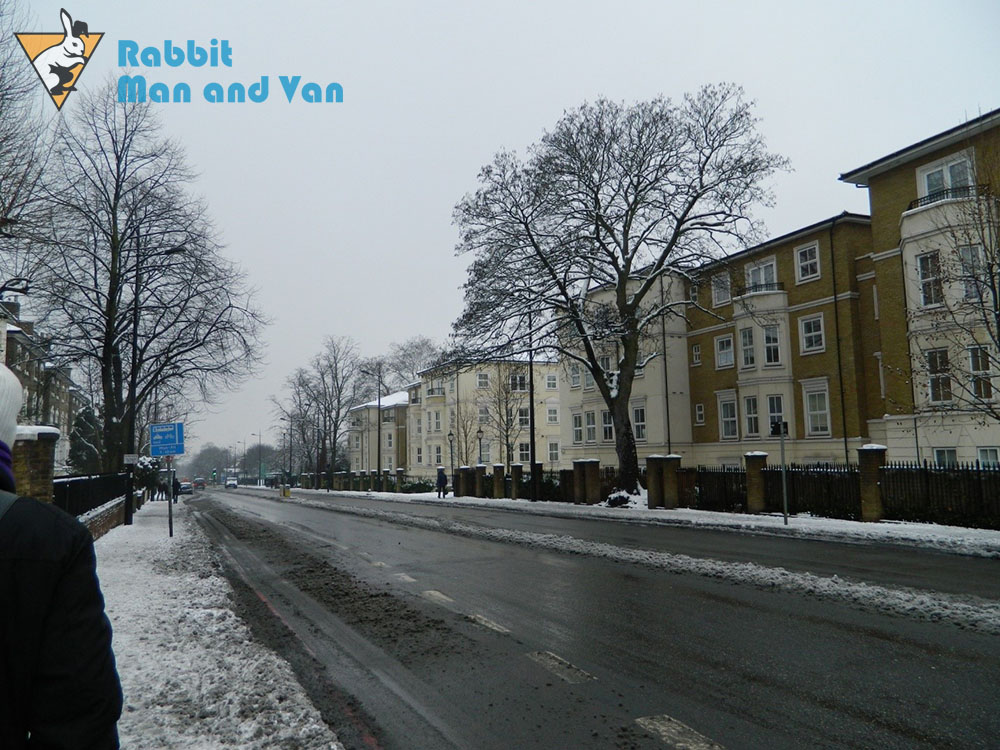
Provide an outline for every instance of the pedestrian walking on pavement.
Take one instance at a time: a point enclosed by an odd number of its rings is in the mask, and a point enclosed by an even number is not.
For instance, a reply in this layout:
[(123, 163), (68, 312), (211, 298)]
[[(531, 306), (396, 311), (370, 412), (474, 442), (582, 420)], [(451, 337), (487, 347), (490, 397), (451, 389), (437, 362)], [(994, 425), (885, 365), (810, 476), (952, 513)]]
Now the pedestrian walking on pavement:
[(447, 496), (447, 486), (448, 482), (444, 467), (439, 465), (437, 468), (437, 479), (436, 483), (437, 489), (437, 495), (439, 499)]
[(16, 416), (22, 404), (22, 388), (13, 373), (0, 363), (0, 748), (11, 750), (118, 750), (117, 722), (122, 711), (122, 693), (112, 648), (112, 633), (96, 573), (96, 561), (92, 536), (84, 524), (51, 504), (16, 495), (11, 451), (16, 435)]

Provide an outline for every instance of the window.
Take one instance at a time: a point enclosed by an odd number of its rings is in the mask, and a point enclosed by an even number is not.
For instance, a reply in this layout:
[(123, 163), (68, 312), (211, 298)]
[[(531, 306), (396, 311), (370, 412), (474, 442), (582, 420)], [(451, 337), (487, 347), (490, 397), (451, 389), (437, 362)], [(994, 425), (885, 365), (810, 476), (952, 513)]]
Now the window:
[(434, 432), (441, 432), (441, 411), (436, 411), (432, 414), (434, 414)]
[(734, 398), (720, 399), (719, 404), (720, 436), (721, 440), (736, 440), (738, 437), (738, 431), (736, 401)]
[(391, 432), (390, 432), (386, 434), (386, 447), (388, 448), (392, 448), (393, 446), (393, 436)]
[(972, 388), (974, 396), (981, 400), (991, 400), (993, 396), (992, 380), (990, 375), (991, 367), (988, 347), (977, 346), (969, 348), (970, 362), (970, 370), (972, 377)]
[(438, 445), (439, 446), (435, 446), (434, 452), (435, 456), (435, 465), (442, 465), (442, 446)]
[(705, 417), (704, 406), (702, 403), (696, 403), (695, 406), (695, 415), (694, 420), (696, 425), (703, 425), (705, 421)]
[(556, 374), (546, 374), (546, 390), (558, 390), (558, 379)]
[(712, 287), (712, 292), (713, 306), (721, 306), (731, 301), (730, 277), (724, 273), (714, 276), (711, 281)]
[(700, 365), (702, 361), (701, 358), (701, 344), (693, 344), (691, 348), (691, 361), (693, 366)]
[(957, 465), (957, 450), (953, 448), (935, 448), (934, 450), (935, 464), (944, 467), (953, 467)]
[(745, 328), (740, 330), (741, 348), (741, 368), (752, 368), (755, 364), (753, 333), (752, 328)]
[(575, 363), (570, 366), (570, 374), (571, 388), (576, 388), (580, 387), (581, 382), (580, 373), (580, 365)]
[(422, 434), (422, 418), (420, 417), (416, 417), (415, 422), (416, 420), (416, 434)]
[(829, 436), (830, 431), (828, 387), (826, 382), (819, 384), (803, 384), (803, 392), (806, 420), (806, 430), (807, 436)]
[(572, 421), (573, 441), (575, 444), (579, 444), (583, 442), (583, 415), (579, 413), (572, 414)]
[(767, 396), (768, 402), (768, 425), (785, 422), (783, 410), (783, 397), (779, 394)]
[(595, 412), (591, 411), (585, 412), (586, 438), (586, 442), (596, 442), (596, 417)]
[(599, 365), (601, 369), (605, 372), (609, 372), (611, 369), (611, 361), (610, 356), (599, 356)]
[(528, 407), (520, 407), (518, 410), (518, 423), (519, 427), (530, 427), (530, 412)]
[(767, 261), (747, 266), (746, 271), (747, 292), (750, 293), (757, 291), (766, 291), (774, 288), (776, 279), (776, 270), (775, 261), (772, 259)]
[(646, 440), (646, 431), (645, 406), (638, 406), (633, 408), (633, 424), (634, 436), (636, 440)]
[(715, 338), (716, 362), (716, 369), (720, 369), (732, 367), (734, 363), (733, 359), (734, 355), (733, 350), (733, 339), (732, 335)]
[(491, 459), (491, 443), (487, 440), (482, 441), (481, 453), (481, 457), (480, 461), (485, 464), (490, 463)]
[(926, 351), (926, 356), (929, 378), (930, 399), (931, 403), (951, 402), (951, 387), (949, 369), (949, 359), (947, 349), (935, 349)]
[(814, 316), (799, 318), (801, 354), (805, 354), (816, 353), (825, 351), (825, 346), (823, 330), (823, 314)]
[(977, 244), (958, 247), (961, 266), (961, 272), (964, 289), (964, 299), (969, 300), (981, 300), (983, 296), (984, 280), (984, 266), (981, 249)]
[(355, 435), (354, 438), (354, 449), (356, 450), (360, 450), (360, 435)]
[(818, 250), (818, 244), (814, 244), (796, 249), (796, 278), (797, 282), (802, 282), (814, 280), (820, 278), (820, 272)]
[(757, 396), (746, 396), (744, 402), (745, 436), (759, 436), (760, 432), (759, 425)]
[(614, 431), (612, 414), (607, 409), (602, 412), (602, 439), (605, 441), (610, 441), (614, 440)]
[(526, 442), (519, 442), (519, 462), (526, 463), (530, 462), (530, 443)]
[(510, 389), (514, 392), (527, 392), (527, 380), (525, 375), (521, 374), (510, 375)]
[(489, 373), (483, 372), (479, 372), (477, 375), (477, 389), (487, 389), (489, 386)]
[(994, 447), (984, 447), (978, 449), (978, 459), (981, 465), (995, 467), (1000, 465), (1000, 448)]
[(415, 463), (419, 465), (422, 464), (422, 447), (417, 447), (415, 450)]
[(593, 388), (595, 383), (594, 377), (592, 373), (588, 367), (584, 371), (584, 388), (586, 389)]
[(478, 406), (478, 424), (485, 424), (489, 423), (489, 410), (487, 406)]
[(557, 407), (547, 407), (547, 424), (559, 424), (559, 412)]
[(961, 197), (967, 193), (960, 189), (971, 187), (971, 172), (969, 159), (966, 155), (960, 154), (925, 166), (918, 170), (918, 188), (923, 198), (938, 195), (940, 200), (950, 197)]
[(691, 284), (689, 291), (689, 301), (697, 306), (698, 300), (699, 288), (697, 284)]
[(780, 365), (779, 325), (767, 325), (763, 327), (764, 335), (765, 366), (769, 366)]
[(943, 297), (938, 253), (936, 251), (917, 256), (918, 272), (921, 289), (922, 306), (941, 304)]
[(559, 462), (559, 443), (551, 440), (548, 444), (548, 458), (549, 462), (554, 464)]

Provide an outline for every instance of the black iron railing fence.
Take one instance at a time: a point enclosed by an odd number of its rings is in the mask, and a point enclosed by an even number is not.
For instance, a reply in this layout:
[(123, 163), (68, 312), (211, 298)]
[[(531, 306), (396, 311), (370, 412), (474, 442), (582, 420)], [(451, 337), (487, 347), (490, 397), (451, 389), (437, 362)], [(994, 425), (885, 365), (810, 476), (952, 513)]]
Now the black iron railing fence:
[(924, 462), (920, 464), (912, 463), (892, 463), (881, 468), (879, 477), (884, 515), (886, 519), (935, 523), (981, 528), (1000, 529), (1000, 466), (976, 463), (939, 466)]
[(955, 187), (934, 192), (914, 200), (909, 203), (907, 210), (911, 210), (920, 207), (946, 200), (968, 198), (987, 193), (988, 189), (988, 185), (966, 185), (968, 186)]
[[(801, 465), (793, 464), (787, 466), (785, 471), (788, 497), (788, 510), (790, 514), (807, 513), (821, 517), (860, 521), (861, 502), (860, 495), (860, 476), (858, 466), (837, 464)], [(783, 512), (782, 467), (771, 465), (763, 470), (765, 497), (765, 509), (770, 512)]]
[(118, 497), (124, 497), (127, 493), (128, 473), (116, 473), (114, 474), (82, 475), (56, 478), (53, 482), (53, 504), (74, 516), (79, 516)]

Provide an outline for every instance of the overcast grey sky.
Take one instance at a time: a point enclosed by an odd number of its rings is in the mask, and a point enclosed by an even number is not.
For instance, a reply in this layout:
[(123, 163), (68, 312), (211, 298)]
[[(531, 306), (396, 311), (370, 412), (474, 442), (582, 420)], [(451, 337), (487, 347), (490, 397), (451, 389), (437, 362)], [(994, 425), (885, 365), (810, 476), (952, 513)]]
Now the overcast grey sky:
[[(262, 429), (265, 442), (280, 443), (268, 401), (294, 368), (306, 364), (328, 335), (350, 335), (366, 355), (380, 354), (393, 342), (420, 335), (443, 341), (460, 311), (466, 259), (455, 257), (451, 209), (463, 194), (475, 188), (477, 172), (499, 148), (523, 149), (554, 124), (564, 110), (600, 96), (628, 102), (663, 95), (676, 98), (708, 82), (735, 81), (755, 100), (768, 146), (791, 160), (794, 171), (775, 180), (777, 207), (760, 213), (773, 237), (844, 211), (868, 212), (867, 193), (838, 182), (837, 175), (1000, 105), (1000, 4), (996, 0), (940, 2), (586, 2), (559, 0), (505, 3), (289, 0), (261, 5), (227, 0), (174, 0), (168, 3), (35, 0), (31, 5), (38, 31), (58, 30), (60, 6), (106, 35), (78, 87), (96, 86), (117, 69), (118, 39), (162, 47), (164, 41), (228, 39), (233, 51), (232, 68), (151, 68), (148, 80), (192, 83), (192, 104), (158, 104), (166, 129), (182, 141), (231, 255), (243, 265), (274, 323), (266, 333), (267, 363), (259, 375), (187, 429), (189, 453), (208, 442), (230, 447)], [(207, 81), (255, 83), (269, 75), (270, 97), (262, 104), (208, 104), (199, 91)], [(344, 86), (342, 104), (287, 103), (281, 90), (278, 75)]]

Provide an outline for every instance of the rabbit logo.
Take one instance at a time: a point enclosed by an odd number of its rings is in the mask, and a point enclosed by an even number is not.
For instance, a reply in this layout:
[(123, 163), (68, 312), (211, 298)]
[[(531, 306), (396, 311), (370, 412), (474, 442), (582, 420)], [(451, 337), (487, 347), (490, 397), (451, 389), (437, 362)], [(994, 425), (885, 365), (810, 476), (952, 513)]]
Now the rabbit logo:
[(90, 33), (86, 22), (79, 20), (74, 21), (66, 10), (62, 8), (60, 15), (63, 31), (54, 33), (19, 33), (15, 35), (56, 107), (60, 110), (68, 95), (75, 89), (75, 85), (104, 33)]

